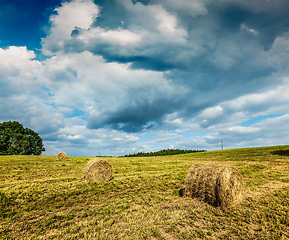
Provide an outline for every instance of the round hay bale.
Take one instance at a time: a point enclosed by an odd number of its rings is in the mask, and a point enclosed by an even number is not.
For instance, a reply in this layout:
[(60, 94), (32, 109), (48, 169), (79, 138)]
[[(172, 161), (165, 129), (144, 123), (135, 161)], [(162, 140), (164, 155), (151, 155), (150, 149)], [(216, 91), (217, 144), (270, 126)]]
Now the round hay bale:
[(84, 178), (89, 181), (102, 181), (106, 182), (112, 179), (112, 168), (111, 164), (107, 161), (102, 159), (96, 158), (92, 158), (86, 165), (84, 171)]
[(58, 159), (66, 159), (67, 158), (67, 154), (64, 152), (59, 152), (57, 156)]
[(243, 187), (243, 183), (242, 176), (236, 167), (229, 166), (197, 163), (191, 166), (186, 176), (184, 194), (186, 196), (197, 198), (214, 206), (218, 206), (224, 209), (237, 203), (240, 202), (244, 191)]
[(113, 156), (116, 157), (118, 157), (118, 155)]

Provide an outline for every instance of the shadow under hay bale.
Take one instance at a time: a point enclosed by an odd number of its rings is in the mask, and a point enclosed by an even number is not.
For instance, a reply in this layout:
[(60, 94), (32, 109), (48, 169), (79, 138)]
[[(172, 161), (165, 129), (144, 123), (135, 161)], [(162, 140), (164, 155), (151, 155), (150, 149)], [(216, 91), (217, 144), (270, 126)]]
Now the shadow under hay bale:
[(84, 171), (84, 178), (89, 181), (102, 181), (106, 182), (111, 180), (112, 178), (112, 172), (113, 172), (111, 164), (107, 161), (102, 159), (96, 158), (92, 158), (86, 165)]
[(185, 187), (184, 191), (182, 195), (197, 198), (214, 206), (218, 206), (224, 209), (228, 207), (232, 206), (241, 201), (244, 189), (243, 188), (243, 183), (242, 176), (236, 167), (229, 166), (197, 163), (197, 164), (192, 165), (187, 174), (185, 182)]
[(58, 159), (66, 159), (67, 158), (67, 154), (64, 152), (59, 152), (57, 156)]

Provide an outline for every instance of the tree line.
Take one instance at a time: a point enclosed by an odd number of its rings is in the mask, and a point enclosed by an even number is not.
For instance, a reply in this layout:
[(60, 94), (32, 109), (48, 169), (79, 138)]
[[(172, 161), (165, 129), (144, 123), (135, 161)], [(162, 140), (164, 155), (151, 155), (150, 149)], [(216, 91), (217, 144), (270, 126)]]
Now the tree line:
[(133, 154), (124, 155), (123, 157), (137, 157), (154, 156), (159, 156), (174, 155), (190, 153), (203, 152), (207, 151), (205, 150), (192, 150), (174, 149), (164, 149), (159, 151), (153, 152), (141, 152)]

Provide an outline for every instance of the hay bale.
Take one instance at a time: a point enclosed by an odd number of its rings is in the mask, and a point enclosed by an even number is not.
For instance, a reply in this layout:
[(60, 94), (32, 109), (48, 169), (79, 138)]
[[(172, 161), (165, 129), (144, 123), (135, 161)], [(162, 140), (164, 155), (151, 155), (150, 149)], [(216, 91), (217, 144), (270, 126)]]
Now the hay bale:
[(67, 158), (67, 154), (64, 152), (59, 152), (57, 156), (58, 159), (66, 159)]
[(224, 209), (237, 203), (241, 201), (242, 196), (243, 192), (243, 183), (242, 176), (236, 167), (229, 166), (197, 163), (197, 164), (192, 165), (188, 172), (186, 177), (185, 184), (184, 195), (190, 197), (197, 198), (214, 206), (218, 206)]
[(116, 157), (118, 157), (118, 155), (113, 156)]
[(112, 179), (112, 168), (111, 164), (107, 161), (102, 159), (96, 158), (92, 158), (86, 165), (84, 171), (84, 178), (89, 181), (102, 181), (106, 182)]

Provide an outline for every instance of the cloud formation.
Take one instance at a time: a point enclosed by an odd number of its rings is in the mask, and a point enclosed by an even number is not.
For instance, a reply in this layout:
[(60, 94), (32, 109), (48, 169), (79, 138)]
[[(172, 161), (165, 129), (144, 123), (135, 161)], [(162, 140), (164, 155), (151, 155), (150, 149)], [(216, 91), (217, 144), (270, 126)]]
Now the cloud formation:
[[(176, 1), (150, 0), (144, 1), (118, 0), (108, 1), (72, 0), (59, 4), (49, 19), (50, 27), (45, 38), (41, 39), (41, 58), (36, 55), (35, 49), (28, 49), (24, 46), (11, 46), (7, 48), (0, 48), (0, 121), (18, 120), (40, 132), (45, 141), (48, 155), (67, 147), (73, 155), (92, 155), (96, 151), (111, 155), (170, 147), (196, 149), (218, 149), (222, 139), (230, 147), (284, 144), (288, 142), (285, 122), (288, 117), (288, 97), (289, 83), (288, 79), (289, 43), (288, 17), (289, 7), (285, 0), (271, 1), (244, 1), (234, 0), (212, 1), (186, 0)], [(243, 123), (258, 118), (258, 121), (249, 125)]]

